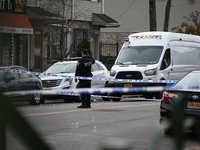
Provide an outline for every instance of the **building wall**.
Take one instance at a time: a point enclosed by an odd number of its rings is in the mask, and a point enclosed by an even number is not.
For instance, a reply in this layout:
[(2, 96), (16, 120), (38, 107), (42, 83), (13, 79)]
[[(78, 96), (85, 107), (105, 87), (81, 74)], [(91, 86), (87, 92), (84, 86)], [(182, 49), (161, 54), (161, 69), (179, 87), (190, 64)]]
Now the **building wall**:
[(92, 21), (92, 15), (90, 15), (94, 12), (97, 13), (101, 13), (101, 2), (96, 1), (80, 0), (75, 0), (75, 7), (74, 5), (75, 9), (74, 7), (75, 11), (74, 13), (75, 15), (75, 19), (77, 20)]
[(131, 32), (101, 32), (100, 35), (100, 41), (105, 44), (113, 44), (118, 43), (119, 45), (119, 51), (122, 46), (124, 42), (124, 38), (131, 34)]
[[(101, 32), (136, 32), (149, 31), (149, 1), (147, 0), (105, 0), (105, 13), (112, 18), (121, 23), (121, 26), (118, 28), (101, 29)], [(179, 25), (183, 22), (188, 21), (182, 17), (184, 16), (189, 16), (189, 14), (193, 11), (199, 11), (200, 5), (200, 0), (194, 0), (194, 4), (190, 4), (191, 0), (172, 0), (170, 17), (169, 24), (169, 32), (174, 27)], [(157, 30), (163, 31), (165, 13), (165, 9), (167, 1), (168, 0), (156, 0), (157, 22)]]
[[(105, 0), (105, 4), (104, 8), (106, 14), (117, 21), (121, 24), (119, 28), (102, 28), (101, 31), (100, 41), (104, 43), (114, 43), (118, 42), (119, 44), (119, 49), (120, 49), (123, 43), (123, 38), (131, 33), (147, 31), (149, 31), (149, 1), (147, 0)], [(171, 31), (171, 28), (178, 26), (183, 22), (187, 22), (188, 21), (182, 17), (184, 16), (189, 16), (189, 14), (193, 11), (199, 11), (200, 5), (200, 0), (195, 0), (193, 5), (190, 2), (190, 0), (172, 0), (170, 16), (169, 21), (169, 30), (167, 31)], [(157, 30), (159, 31), (163, 31), (164, 24), (165, 10), (167, 0), (156, 0), (157, 24)]]

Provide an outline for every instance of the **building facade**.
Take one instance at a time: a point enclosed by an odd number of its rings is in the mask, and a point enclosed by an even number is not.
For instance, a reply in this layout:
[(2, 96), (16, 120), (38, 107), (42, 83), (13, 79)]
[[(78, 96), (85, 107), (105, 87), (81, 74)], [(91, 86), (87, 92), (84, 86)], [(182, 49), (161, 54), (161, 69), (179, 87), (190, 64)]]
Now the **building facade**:
[[(103, 13), (103, 0), (62, 0), (64, 1), (56, 0), (29, 0), (25, 1), (21, 0), (13, 0), (12, 2), (16, 4), (20, 2), (24, 10), (23, 14), (26, 18), (26, 23), (24, 22), (25, 18), (21, 22), (23, 27), (19, 27), (22, 31), (18, 31), (18, 27), (15, 21), (11, 18), (11, 22), (8, 22), (8, 24), (2, 24), (3, 20), (0, 17), (0, 47), (1, 51), (0, 58), (0, 65), (20, 65), (25, 67), (29, 69), (29, 70), (42, 72), (54, 62), (64, 58), (69, 57), (78, 56), (78, 52), (85, 46), (90, 50), (94, 58), (98, 59), (99, 55), (99, 50), (100, 28), (113, 27), (119, 27), (119, 23)], [(0, 4), (6, 8), (12, 4), (6, 4), (12, 0), (0, 0)], [(3, 9), (0, 14), (4, 16), (9, 15), (11, 13)], [(89, 46), (83, 42), (85, 39), (89, 44)], [(5, 38), (10, 39), (5, 41)], [(6, 5), (2, 4), (4, 1)], [(15, 15), (21, 15), (20, 13)]]
[(25, 1), (21, 0), (0, 0), (0, 65), (10, 65), (19, 64), (24, 66), (27, 67), (29, 57), (30, 47), (30, 38), (33, 33), (33, 28), (29, 20), (25, 14), (26, 10), (25, 9)]

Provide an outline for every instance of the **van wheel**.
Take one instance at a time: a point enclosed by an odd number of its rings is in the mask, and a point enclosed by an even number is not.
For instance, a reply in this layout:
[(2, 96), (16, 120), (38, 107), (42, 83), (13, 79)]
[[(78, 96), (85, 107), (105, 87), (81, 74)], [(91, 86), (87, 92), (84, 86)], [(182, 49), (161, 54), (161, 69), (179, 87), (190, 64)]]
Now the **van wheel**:
[(155, 98), (157, 99), (161, 99), (162, 97), (162, 92), (159, 92), (155, 94)]
[(153, 99), (153, 94), (144, 94), (143, 97), (144, 95), (145, 99)]

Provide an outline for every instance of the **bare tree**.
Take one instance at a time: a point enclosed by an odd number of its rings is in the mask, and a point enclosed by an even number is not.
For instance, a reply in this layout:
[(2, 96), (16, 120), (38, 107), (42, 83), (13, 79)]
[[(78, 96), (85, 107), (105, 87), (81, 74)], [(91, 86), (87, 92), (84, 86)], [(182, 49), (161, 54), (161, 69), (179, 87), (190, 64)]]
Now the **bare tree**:
[(171, 1), (172, 0), (168, 0), (167, 3), (165, 11), (164, 25), (164, 27), (163, 31), (168, 31), (169, 21), (170, 15)]
[(156, 0), (149, 0), (149, 14), (150, 20), (149, 18), (150, 22), (150, 31), (156, 31), (157, 29), (156, 13)]

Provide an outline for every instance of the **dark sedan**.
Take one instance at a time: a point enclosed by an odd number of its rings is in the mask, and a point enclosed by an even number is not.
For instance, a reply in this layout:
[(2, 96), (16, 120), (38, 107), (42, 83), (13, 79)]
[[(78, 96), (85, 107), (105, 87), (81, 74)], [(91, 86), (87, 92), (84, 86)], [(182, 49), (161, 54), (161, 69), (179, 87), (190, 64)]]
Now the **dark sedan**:
[[(43, 89), (42, 83), (40, 79), (37, 77), (31, 74), (19, 73), (18, 74), (17, 69), (19, 71), (27, 72), (27, 69), (23, 67), (19, 66), (7, 66), (5, 67), (0, 67), (0, 91), (5, 92), (12, 91), (16, 91), (35, 90), (39, 90)], [(31, 103), (29, 104), (37, 105), (41, 103), (42, 103), (41, 95), (31, 95), (29, 96), (8, 96), (8, 99), (11, 101), (28, 101)], [(16, 70), (16, 72), (10, 71), (11, 72), (5, 71), (5, 69), (7, 69)]]
[[(160, 122), (161, 124), (167, 121), (170, 122), (170, 127), (164, 129), (165, 134), (171, 134), (175, 126), (181, 122), (181, 117), (182, 118), (184, 118), (182, 120), (186, 120), (190, 119), (190, 126), (187, 127), (188, 130), (192, 129), (194, 132), (198, 127), (199, 129), (200, 121), (200, 91), (198, 88), (200, 85), (200, 72), (199, 70), (197, 71), (192, 71), (187, 74), (176, 83), (172, 86), (178, 89), (176, 89), (164, 91), (163, 94), (160, 106)], [(180, 88), (183, 87), (183, 89)], [(178, 127), (181, 128), (181, 126)]]

